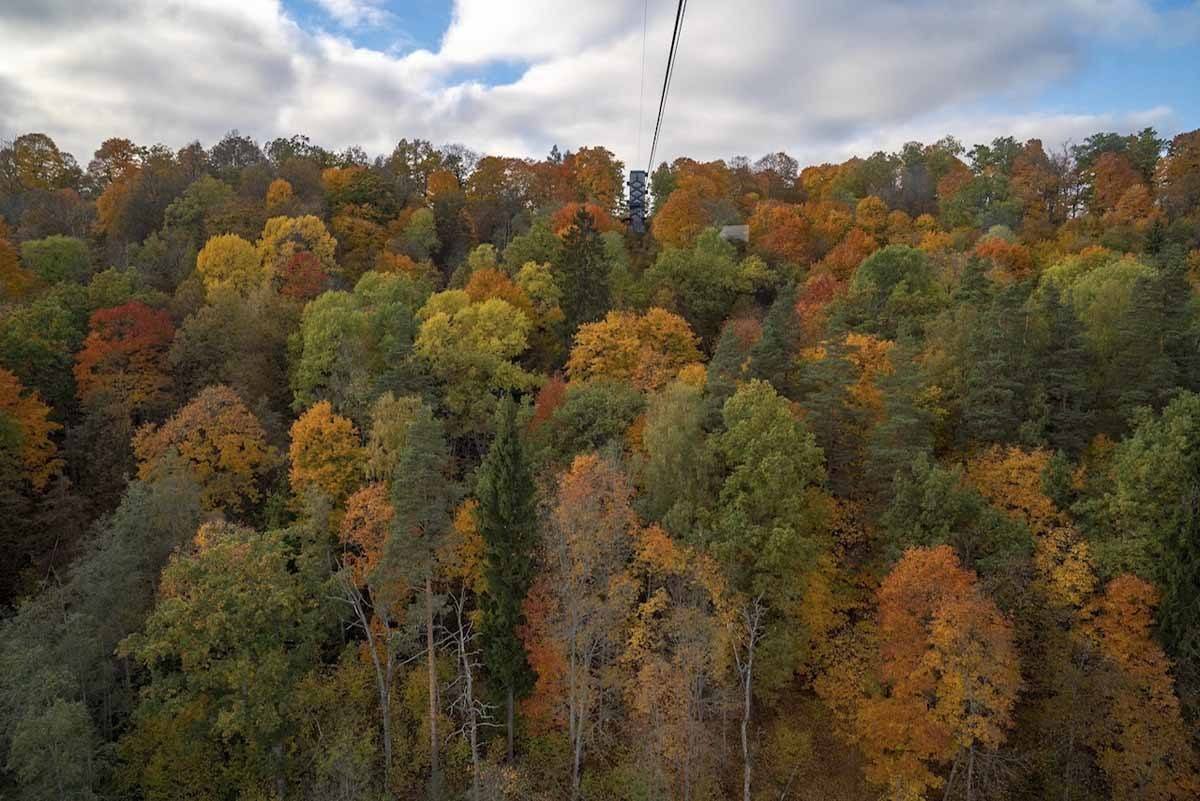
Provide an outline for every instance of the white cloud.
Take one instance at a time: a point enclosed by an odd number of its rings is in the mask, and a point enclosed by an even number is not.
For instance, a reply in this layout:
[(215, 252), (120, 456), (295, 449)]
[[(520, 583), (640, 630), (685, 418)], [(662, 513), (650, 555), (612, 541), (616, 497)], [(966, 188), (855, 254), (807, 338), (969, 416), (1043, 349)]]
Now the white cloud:
[(370, 27), (383, 25), (392, 18), (391, 13), (381, 7), (381, 0), (316, 0), (317, 4), (343, 27), (350, 28)]
[[(355, 46), (350, 39), (301, 28), (277, 0), (94, 0), (82, 8), (67, 0), (8, 0), (0, 9), (0, 138), (32, 130), (46, 131), (83, 161), (109, 135), (177, 146), (196, 138), (210, 144), (232, 127), (262, 139), (300, 132), (331, 148), (359, 144), (372, 152), (386, 152), (401, 136), (460, 142), (481, 151), (541, 156), (555, 143), (565, 147), (604, 143), (628, 163), (646, 159), (675, 5), (667, 0), (650, 0), (642, 124), (639, 130), (643, 4), (634, 0), (564, 4), (559, 0), (458, 0), (440, 48), (399, 55)], [(1079, 70), (1086, 42), (1111, 35), (1155, 37), (1195, 35), (1195, 12), (1158, 12), (1145, 0), (1073, 0), (1060, 4), (1015, 0), (961, 4), (945, 0), (857, 3), (852, 14), (837, 0), (744, 0), (738, 4), (690, 3), (658, 155), (710, 158), (787, 149), (809, 162), (953, 133), (968, 144), (998, 135), (1039, 136), (1049, 145), (1102, 128), (1132, 128), (1142, 124), (1127, 110), (1081, 109), (1002, 115), (988, 109), (998, 97), (1009, 107)], [(319, 0), (345, 30), (374, 24), (374, 12), (387, 13), (377, 0)], [(508, 85), (488, 86), (479, 80), (496, 62), (521, 64), (522, 76)], [(1170, 109), (1151, 109), (1141, 114), (1159, 127), (1176, 124)]]

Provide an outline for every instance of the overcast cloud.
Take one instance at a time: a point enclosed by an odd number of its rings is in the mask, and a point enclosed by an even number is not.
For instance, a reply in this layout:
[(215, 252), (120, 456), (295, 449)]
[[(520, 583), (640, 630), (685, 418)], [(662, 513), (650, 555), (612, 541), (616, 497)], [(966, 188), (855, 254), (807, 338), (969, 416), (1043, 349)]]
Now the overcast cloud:
[[(570, 4), (555, 0), (458, 0), (439, 48), (401, 53), (356, 45), (355, 32), (395, 20), (385, 3), (374, 0), (314, 0), (328, 20), (319, 28), (273, 0), (6, 0), (0, 6), (0, 138), (42, 130), (85, 162), (100, 141), (112, 135), (177, 147), (196, 138), (209, 145), (233, 127), (262, 140), (299, 132), (332, 149), (358, 143), (372, 153), (388, 152), (401, 136), (462, 143), (479, 151), (540, 157), (552, 146), (607, 145), (628, 163), (646, 159), (675, 4), (650, 0), (644, 89), (641, 81), (643, 4), (640, 0), (608, 0)], [(1042, 138), (1051, 146), (1102, 129), (1127, 130), (1150, 124), (1169, 134), (1180, 126), (1180, 109), (1159, 103), (1119, 108), (1032, 108), (1034, 97), (1082, 69), (1087, 48), (1109, 39), (1142, 40), (1155, 47), (1196, 44), (1198, 5), (1165, 9), (1137, 0), (859, 2), (851, 5), (833, 0), (744, 0), (732, 3), (691, 0), (658, 156), (712, 158), (785, 149), (808, 163), (953, 134), (968, 144), (1002, 134)], [(516, 79), (495, 84), (497, 64)]]

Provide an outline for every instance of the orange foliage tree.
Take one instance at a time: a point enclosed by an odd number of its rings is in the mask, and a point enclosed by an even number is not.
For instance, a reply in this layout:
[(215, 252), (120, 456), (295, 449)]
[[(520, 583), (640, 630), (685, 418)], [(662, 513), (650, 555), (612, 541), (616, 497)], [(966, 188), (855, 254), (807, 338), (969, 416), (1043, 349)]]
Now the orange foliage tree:
[(77, 357), (74, 372), (81, 400), (88, 402), (102, 398), (128, 403), (132, 410), (148, 410), (165, 404), (171, 381), (167, 361), (168, 350), (174, 337), (174, 327), (167, 312), (153, 309), (138, 301), (131, 301), (120, 306), (98, 310), (91, 315), (89, 332)]
[[(869, 780), (888, 789), (889, 797), (917, 799), (948, 781), (964, 783), (968, 798), (980, 789), (972, 786), (985, 761), (1005, 740), (1021, 681), (1011, 625), (979, 588), (973, 573), (961, 567), (950, 546), (909, 549), (878, 589), (878, 689), (859, 702), (855, 715), (857, 738), (867, 759), (866, 774)], [(952, 764), (948, 780), (934, 772), (947, 763)]]
[(18, 251), (16, 247), (8, 238), (8, 229), (2, 218), (0, 218), (0, 300), (15, 301), (23, 298), (36, 281), (33, 274), (21, 265)]
[(1125, 193), (1134, 186), (1142, 182), (1141, 176), (1125, 154), (1110, 152), (1105, 152), (1098, 157), (1092, 169), (1092, 209), (1101, 214), (1115, 208)]
[(625, 627), (639, 588), (626, 569), (632, 553), (636, 516), (632, 507), (633, 487), (619, 469), (594, 454), (579, 456), (558, 483), (549, 523), (543, 531), (545, 572), (529, 593), (525, 602), (526, 624), (522, 632), (531, 666), (538, 675), (533, 694), (523, 708), (536, 726), (565, 728), (570, 748), (572, 797), (577, 799), (585, 746), (593, 740), (619, 687), (614, 669), (622, 651)]
[(810, 223), (798, 206), (775, 202), (763, 202), (758, 205), (749, 220), (751, 248), (766, 258), (801, 266), (809, 264), (814, 259), (816, 244)]
[(1098, 755), (1098, 762), (1112, 789), (1113, 798), (1164, 801), (1200, 798), (1200, 784), (1196, 756), (1173, 687), (1170, 662), (1152, 635), (1153, 611), (1159, 598), (1154, 586), (1132, 575), (1122, 575), (1110, 582), (1103, 596), (1089, 608), (1083, 631), (1115, 673), (1110, 680), (1100, 682), (1092, 701), (1103, 705), (1108, 712), (1090, 725), (1087, 736)]
[(571, 202), (563, 205), (553, 214), (550, 224), (554, 233), (561, 237), (575, 224), (575, 215), (582, 209), (592, 216), (596, 230), (602, 233), (609, 231), (622, 231), (622, 225), (607, 211), (602, 207), (594, 203)]
[(532, 323), (535, 317), (531, 301), (524, 291), (505, 274), (496, 268), (485, 268), (473, 272), (464, 289), (473, 303), (481, 303), (491, 298), (498, 298), (505, 301), (526, 315)]
[(653, 215), (651, 228), (654, 238), (661, 243), (683, 249), (691, 247), (701, 232), (712, 223), (712, 217), (704, 203), (704, 199), (698, 191), (688, 188), (679, 188), (670, 194), (660, 208), (656, 208)]
[(352, 421), (333, 412), (332, 405), (327, 401), (320, 401), (303, 413), (291, 426), (290, 462), (290, 478), (293, 490), (300, 495), (313, 489), (323, 492), (335, 503), (341, 502), (356, 488), (362, 477), (365, 457), (359, 434)]
[(730, 624), (726, 585), (718, 565), (706, 554), (676, 542), (658, 525), (639, 531), (635, 538), (634, 558), (629, 572), (644, 590), (631, 619), (621, 660), (628, 673), (623, 693), (644, 741), (658, 763), (657, 774), (664, 777), (663, 796), (687, 799), (699, 796), (699, 788), (710, 785), (719, 766), (719, 732), (713, 719), (720, 700), (720, 686), (726, 667)]
[(173, 452), (187, 465), (200, 487), (202, 500), (208, 508), (237, 512), (246, 511), (261, 498), (260, 481), (276, 462), (276, 452), (267, 442), (265, 433), (258, 421), (233, 390), (223, 384), (205, 388), (190, 402), (160, 426), (146, 425), (137, 432), (133, 442), (134, 452), (139, 462), (139, 477), (144, 479), (153, 474), (158, 460)]
[(62, 427), (49, 419), (50, 410), (35, 391), (27, 391), (16, 376), (6, 369), (0, 368), (0, 437), (5, 434), (9, 424), (16, 435), (15, 451), (25, 477), (35, 490), (41, 491), (62, 466), (62, 460), (57, 457), (57, 448), (50, 435)]
[(854, 227), (831, 249), (826, 253), (817, 268), (824, 268), (840, 279), (848, 279), (862, 262), (879, 247), (875, 238), (860, 228)]
[(1023, 280), (1031, 276), (1034, 269), (1032, 254), (1027, 247), (1018, 243), (1010, 242), (999, 236), (985, 236), (975, 245), (974, 254), (979, 257), (991, 261), (995, 268), (992, 272), (993, 277), (1004, 283)]

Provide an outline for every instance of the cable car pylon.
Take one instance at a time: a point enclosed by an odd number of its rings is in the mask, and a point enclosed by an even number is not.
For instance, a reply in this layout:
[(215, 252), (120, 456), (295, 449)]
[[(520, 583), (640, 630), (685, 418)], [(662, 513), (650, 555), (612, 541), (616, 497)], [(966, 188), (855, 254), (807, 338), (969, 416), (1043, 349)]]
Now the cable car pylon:
[[(646, 197), (648, 176), (652, 168), (664, 114), (666, 101), (673, 72), (687, 0), (678, 0), (676, 15), (660, 99), (654, 134), (646, 170), (630, 170), (628, 185), (628, 203), (630, 230), (634, 233), (642, 235), (645, 231)], [(644, 3), (642, 79), (643, 91), (639, 99), (638, 153), (640, 157), (641, 115), (644, 93), (646, 10)]]

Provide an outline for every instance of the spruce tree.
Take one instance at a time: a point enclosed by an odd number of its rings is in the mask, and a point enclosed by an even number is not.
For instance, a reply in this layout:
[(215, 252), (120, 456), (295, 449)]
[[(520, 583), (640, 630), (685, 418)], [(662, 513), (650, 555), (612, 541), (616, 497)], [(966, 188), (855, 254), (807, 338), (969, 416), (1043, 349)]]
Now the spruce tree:
[(1071, 307), (1062, 302), (1056, 285), (1050, 281), (1043, 299), (1041, 310), (1047, 330), (1045, 346), (1038, 360), (1038, 370), (1047, 407), (1044, 435), (1051, 446), (1077, 456), (1089, 441), (1089, 424), (1092, 418), (1091, 395), (1088, 384), (1088, 373), (1091, 357), (1083, 338), (1083, 328)]
[(564, 238), (560, 269), (563, 296), (561, 304), (569, 334), (573, 335), (579, 325), (600, 319), (610, 307), (610, 294), (609, 267), (604, 246), (591, 215), (582, 206), (575, 216), (573, 223)]
[(805, 410), (805, 423), (824, 453), (830, 485), (836, 493), (849, 495), (852, 483), (862, 467), (865, 444), (863, 434), (867, 427), (867, 419), (862, 407), (852, 402), (850, 395), (851, 388), (857, 378), (853, 365), (846, 358), (844, 349), (834, 344), (829, 344), (825, 358), (805, 364), (799, 378), (797, 398)]
[(1162, 589), (1162, 599), (1158, 611), (1159, 631), (1167, 650), (1177, 662), (1180, 684), (1192, 690), (1200, 679), (1200, 477), (1193, 476), (1185, 496), (1178, 500), (1178, 524), (1167, 529), (1163, 536), (1163, 549), (1159, 579)]
[(993, 285), (986, 275), (987, 261), (977, 257), (972, 257), (967, 261), (954, 296), (954, 302), (968, 304), (977, 308), (988, 306), (994, 296)]
[(522, 605), (534, 575), (533, 556), (537, 541), (537, 524), (534, 481), (518, 432), (515, 401), (506, 397), (498, 405), (496, 436), (481, 467), (478, 488), (478, 522), (484, 545), (484, 572), (488, 588), (481, 600), (483, 612), (481, 629), (485, 661), (490, 673), (503, 690), (506, 713), (508, 759), (513, 757), (514, 701), (531, 688), (534, 677), (522, 642), (517, 631), (522, 622)]
[(1027, 394), (1021, 300), (1018, 292), (1011, 288), (998, 294), (987, 311), (981, 316), (968, 347), (969, 362), (966, 368), (966, 383), (963, 411), (964, 430), (968, 438), (981, 443), (1014, 441), (1023, 420), (1023, 403)]
[(889, 501), (895, 476), (910, 465), (919, 455), (932, 453), (934, 444), (934, 422), (932, 414), (918, 403), (918, 397), (923, 387), (923, 379), (912, 349), (906, 348), (892, 359), (895, 367), (892, 374), (881, 377), (880, 385), (884, 398), (884, 419), (871, 430), (867, 446), (866, 474), (873, 494), (878, 501)]
[(1133, 287), (1129, 304), (1117, 325), (1119, 346), (1107, 388), (1112, 397), (1108, 427), (1113, 432), (1121, 431), (1139, 407), (1146, 406), (1161, 410), (1178, 384), (1178, 366), (1171, 347), (1180, 337), (1178, 314), (1170, 314), (1171, 299), (1165, 297), (1167, 286), (1160, 276), (1138, 278)]
[(733, 324), (726, 324), (722, 330), (707, 368), (705, 387), (706, 427), (711, 431), (720, 428), (722, 411), (725, 403), (736, 391), (738, 383), (744, 379), (749, 356), (749, 349), (743, 340), (737, 333)]
[(761, 337), (750, 351), (749, 377), (770, 382), (780, 394), (787, 396), (792, 394), (792, 371), (798, 343), (799, 323), (795, 309), (795, 286), (789, 283), (779, 291), (764, 320)]

